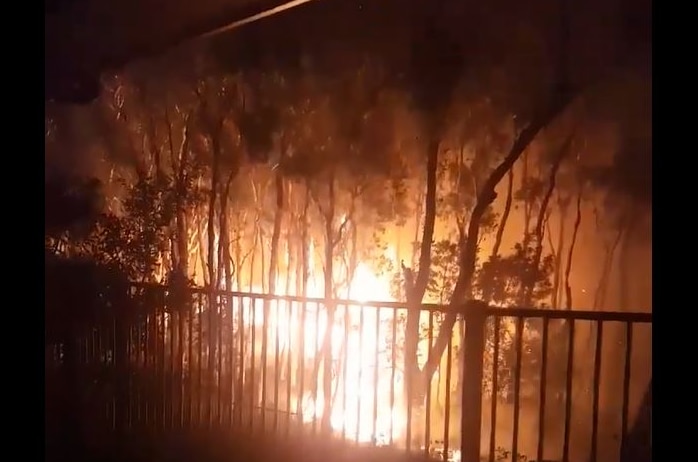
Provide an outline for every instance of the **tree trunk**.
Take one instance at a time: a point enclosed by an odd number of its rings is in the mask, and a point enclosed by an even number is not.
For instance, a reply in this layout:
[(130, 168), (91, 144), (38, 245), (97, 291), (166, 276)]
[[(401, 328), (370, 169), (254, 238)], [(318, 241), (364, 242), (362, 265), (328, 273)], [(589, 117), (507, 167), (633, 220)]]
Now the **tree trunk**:
[[(292, 288), (292, 269), (295, 265), (295, 258), (296, 258), (293, 240), (293, 234), (290, 229), (286, 234), (286, 262), (285, 269), (286, 273), (284, 294), (289, 295), (293, 293)], [(293, 219), (293, 216), (290, 216), (291, 220)]]
[(625, 226), (621, 225), (617, 231), (616, 237), (609, 247), (607, 246), (602, 267), (594, 297), (593, 310), (604, 309), (608, 291), (609, 281), (613, 266), (613, 262), (615, 258), (616, 251), (619, 244), (623, 239), (623, 235), (625, 232)]
[(569, 197), (558, 198), (559, 218), (559, 225), (557, 245), (557, 249), (555, 257), (555, 264), (553, 280), (553, 284), (551, 304), (552, 309), (557, 309), (561, 302), (560, 286), (562, 279), (562, 251), (564, 247), (565, 226), (567, 217), (567, 213), (569, 209)]
[[(357, 269), (358, 265), (358, 238), (357, 227), (352, 224), (350, 232), (350, 244), (351, 246), (349, 258), (349, 264), (347, 269), (348, 289), (349, 293), (351, 294), (353, 279)], [(372, 296), (370, 300), (373, 300)]]
[(309, 248), (308, 211), (310, 203), (310, 191), (306, 182), (304, 205), (301, 218), (301, 268), (302, 266), (301, 279), (302, 283), (301, 288), (301, 293), (303, 297), (307, 297), (308, 282), (310, 274), (310, 263), (309, 258), (313, 256), (308, 255)]
[(302, 212), (295, 221), (297, 228), (294, 237), (294, 245), (295, 259), (294, 263), (295, 267), (295, 295), (304, 297), (304, 260), (306, 251), (304, 248), (306, 245), (303, 234), (303, 230), (304, 226), (302, 222), (303, 217)]
[(406, 324), (404, 362), (405, 381), (404, 379), (405, 395), (408, 400), (421, 400), (421, 393), (414, 393), (417, 391), (415, 387), (418, 379), (418, 371), (417, 354), (419, 339), (419, 327), (421, 311), (421, 305), (429, 279), (431, 262), (431, 250), (434, 232), (436, 215), (436, 196), (438, 159), (440, 139), (434, 132), (431, 136), (427, 154), (426, 189), (424, 204), (424, 224), (420, 247), (418, 274), (415, 279), (410, 270), (404, 270), (404, 281), (408, 310)]
[[(417, 203), (417, 207), (415, 215), (415, 219), (414, 238), (410, 244), (411, 252), (411, 258), (410, 263), (413, 268), (418, 261), (419, 256), (417, 255), (417, 251), (416, 247), (420, 240), (419, 237), (419, 232), (422, 224), (421, 221), (424, 214), (424, 200), (425, 196), (421, 191), (418, 196)], [(405, 299), (407, 296), (405, 293)]]
[[(308, 211), (310, 203), (310, 190), (306, 181), (305, 185), (304, 202), (301, 214), (300, 221), (300, 288), (299, 292), (302, 297), (307, 297), (307, 290), (309, 275), (309, 257), (308, 253), (309, 247), (308, 222)], [(306, 306), (304, 302), (301, 306), (300, 320), (301, 330), (299, 350), (299, 360), (297, 364), (297, 375), (299, 378), (299, 389), (304, 391), (304, 381), (306, 368), (305, 359), (305, 330)], [(297, 409), (301, 412), (303, 408), (303, 395), (299, 391), (297, 399)]]
[(265, 240), (265, 231), (261, 224), (258, 225), (259, 231), (260, 255), (260, 279), (263, 293), (268, 293), (268, 287), (267, 283), (268, 281), (266, 277), (267, 273), (266, 268), (266, 262), (265, 247), (266, 249)]
[(452, 333), (453, 327), (457, 318), (457, 307), (463, 303), (464, 294), (469, 292), (477, 261), (477, 246), (480, 223), (487, 209), (496, 198), (495, 188), (539, 133), (543, 129), (569, 106), (573, 99), (574, 93), (562, 93), (553, 100), (552, 104), (529, 124), (517, 137), (509, 152), (505, 158), (490, 175), (479, 194), (468, 225), (467, 239), (460, 252), (460, 269), (451, 300), (450, 306), (430, 354), (429, 358), (423, 370), (423, 374), (427, 379), (433, 375), (448, 344), (449, 337)]
[(182, 276), (189, 277), (188, 264), (189, 255), (188, 246), (188, 236), (187, 229), (186, 212), (181, 203), (181, 199), (178, 199), (176, 217), (176, 242), (177, 258), (176, 263), (177, 269)]
[(250, 260), (248, 288), (249, 292), (252, 293), (255, 291), (254, 286), (254, 273), (256, 258), (258, 244), (259, 238), (259, 228), (258, 224), (259, 220), (259, 214), (257, 211), (257, 216), (255, 219), (255, 223), (253, 226), (253, 233), (252, 251), (250, 256)]
[(329, 180), (329, 204), (325, 214), (325, 263), (324, 286), (324, 296), (327, 314), (327, 320), (325, 329), (322, 349), (323, 363), (323, 387), (324, 407), (322, 417), (321, 426), (322, 432), (331, 433), (331, 414), (332, 404), (331, 400), (332, 390), (332, 353), (331, 349), (332, 329), (334, 322), (335, 307), (332, 301), (333, 297), (333, 252), (336, 241), (334, 235), (333, 224), (335, 216), (335, 180), (333, 174)]
[(276, 293), (276, 286), (278, 271), (278, 260), (280, 236), (284, 210), (284, 198), (283, 179), (280, 173), (277, 171), (275, 178), (276, 200), (276, 207), (271, 241), (268, 274), (268, 285), (269, 293), (273, 295)]
[(208, 240), (208, 248), (207, 263), (208, 265), (209, 283), (213, 289), (217, 289), (216, 267), (215, 227), (215, 214), (218, 191), (219, 175), (219, 159), (220, 147), (217, 141), (218, 136), (212, 136), (213, 154), (211, 180), (211, 189), (209, 197), (208, 212), (207, 234)]
[(529, 155), (525, 152), (523, 155), (523, 167), (521, 185), (522, 185), (524, 206), (524, 219), (523, 242), (524, 248), (527, 248), (530, 237), (530, 223), (532, 214), (533, 204), (536, 198), (530, 196), (530, 191), (528, 190), (529, 176)]
[(289, 295), (293, 293), (291, 286), (292, 286), (292, 268), (294, 268), (296, 256), (295, 251), (294, 234), (296, 227), (295, 215), (291, 209), (291, 200), (294, 196), (295, 192), (293, 188), (293, 184), (289, 182), (287, 196), (288, 196), (289, 216), (290, 222), (285, 233), (285, 247), (286, 255), (285, 270), (286, 274), (284, 294)]
[(241, 242), (242, 236), (238, 234), (236, 237), (235, 246), (235, 262), (237, 269), (235, 272), (235, 277), (237, 282), (236, 287), (236, 291), (243, 291), (243, 281), (242, 277), (243, 271), (242, 271), (244, 263), (242, 255), (242, 246)]
[(202, 275), (204, 282), (204, 286), (208, 286), (210, 282), (208, 270), (207, 272), (206, 268), (206, 260), (205, 251), (206, 247), (204, 244), (204, 240), (202, 228), (203, 226), (203, 219), (202, 217), (197, 225), (197, 237), (199, 250), (198, 255), (201, 263)]
[(522, 305), (524, 307), (531, 307), (533, 300), (533, 294), (537, 280), (537, 274), (539, 270), (543, 249), (545, 228), (544, 230), (545, 219), (550, 201), (556, 186), (556, 178), (561, 164), (565, 156), (570, 150), (572, 139), (570, 135), (563, 144), (553, 161), (550, 172), (548, 188), (542, 200), (539, 210), (534, 231), (535, 245), (533, 260), (531, 264), (532, 276), (528, 280), (524, 281), (523, 287), (524, 291)]
[(501, 245), (506, 224), (510, 215), (513, 199), (513, 191), (514, 173), (513, 168), (508, 171), (508, 180), (507, 195), (502, 216), (496, 235), (494, 244), (491, 255), (494, 257), (498, 256)]
[(620, 251), (618, 271), (618, 300), (619, 304), (616, 309), (622, 311), (632, 311), (630, 300), (630, 291), (629, 277), (631, 270), (631, 249), (633, 232), (636, 221), (634, 207), (631, 205), (630, 215), (625, 227), (626, 229)]
[(184, 313), (191, 309), (189, 296), (186, 290), (187, 281), (190, 277), (189, 270), (189, 237), (186, 210), (185, 197), (189, 192), (187, 188), (187, 170), (189, 154), (189, 115), (185, 117), (181, 143), (178, 150), (175, 149), (172, 128), (169, 118), (169, 111), (166, 106), (166, 114), (168, 121), (168, 136), (172, 167), (175, 172), (175, 225), (176, 229), (175, 240), (175, 253), (176, 277), (173, 282), (175, 286), (175, 295), (176, 326), (173, 330), (174, 335), (172, 341), (176, 343), (174, 365), (177, 375), (176, 379), (178, 384), (175, 394), (175, 404), (180, 413), (184, 408), (185, 399), (184, 388), (184, 337), (187, 326)]
[[(502, 242), (504, 230), (510, 214), (513, 200), (513, 191), (514, 173), (513, 168), (508, 171), (508, 182), (507, 195), (505, 203), (505, 207), (498, 227), (492, 252), (490, 256), (490, 260), (496, 259), (499, 255), (499, 251)], [(491, 303), (493, 295), (493, 281), (485, 281), (483, 292), (483, 300), (488, 303)]]
[[(284, 200), (283, 179), (278, 170), (275, 176), (276, 206), (271, 242), (268, 273), (268, 294), (273, 295), (276, 293), (276, 287), (278, 267), (278, 252), (282, 222), (284, 210)], [(265, 299), (263, 305), (264, 327), (262, 335), (262, 340), (261, 355), (263, 359), (262, 380), (262, 395), (266, 398), (268, 375), (268, 347), (269, 339), (270, 299)], [(279, 307), (277, 303), (276, 309), (277, 319)], [(281, 378), (277, 376), (272, 379), (278, 380)], [(275, 373), (279, 369), (275, 366)]]
[(576, 216), (574, 224), (572, 237), (567, 258), (565, 273), (565, 279), (566, 309), (571, 310), (573, 305), (572, 298), (572, 294), (570, 282), (570, 275), (573, 262), (573, 256), (582, 216), (581, 213), (582, 187), (581, 184), (577, 195), (576, 206)]
[[(218, 133), (213, 133), (211, 137), (212, 145), (211, 189), (209, 197), (208, 212), (207, 234), (208, 242), (208, 253), (207, 257), (208, 271), (209, 276), (208, 280), (210, 289), (207, 310), (208, 329), (207, 356), (207, 387), (211, 387), (215, 376), (214, 361), (216, 353), (217, 342), (216, 333), (218, 332), (217, 325), (218, 318), (213, 313), (217, 313), (218, 307), (214, 293), (218, 288), (216, 249), (215, 237), (216, 215), (216, 206), (219, 184), (219, 166), (220, 147)], [(212, 414), (212, 401), (207, 396), (205, 409), (206, 423), (208, 426), (211, 422)]]
[(230, 251), (230, 232), (228, 222), (228, 201), (232, 182), (236, 174), (236, 171), (231, 171), (226, 181), (223, 193), (220, 200), (220, 213), (219, 217), (220, 223), (219, 228), (219, 248), (218, 255), (219, 259), (218, 286), (220, 286), (220, 281), (223, 276), (225, 277), (225, 291), (232, 291), (232, 283), (233, 277), (231, 265), (232, 261)]
[(188, 260), (189, 256), (186, 211), (184, 200), (184, 196), (188, 193), (186, 179), (186, 175), (189, 153), (189, 125), (188, 127), (189, 115), (184, 120), (185, 125), (179, 150), (178, 155), (175, 155), (174, 139), (172, 131), (172, 126), (169, 122), (169, 111), (167, 112), (168, 122), (168, 135), (171, 157), (172, 155), (172, 168), (176, 171), (175, 178), (175, 183), (176, 215), (175, 219), (176, 225), (176, 262), (177, 268), (181, 275), (189, 278), (188, 267)]
[[(286, 404), (290, 411), (291, 401), (291, 392), (293, 384), (296, 383), (293, 376), (293, 370), (291, 352), (292, 348), (296, 351), (294, 344), (293, 346), (294, 336), (289, 327), (293, 325), (294, 311), (295, 303), (286, 302), (286, 313), (288, 321), (288, 330), (284, 333), (289, 337), (281, 352), (281, 364), (283, 364), (284, 379), (287, 385)], [(292, 211), (289, 211), (290, 226), (285, 234), (286, 254), (286, 261), (285, 270), (286, 274), (284, 292), (285, 295), (299, 295), (292, 290), (292, 269), (296, 264), (295, 262), (296, 258), (294, 244), (294, 215)], [(287, 193), (289, 200), (293, 197), (294, 192), (289, 182)], [(288, 204), (290, 209), (290, 202)]]

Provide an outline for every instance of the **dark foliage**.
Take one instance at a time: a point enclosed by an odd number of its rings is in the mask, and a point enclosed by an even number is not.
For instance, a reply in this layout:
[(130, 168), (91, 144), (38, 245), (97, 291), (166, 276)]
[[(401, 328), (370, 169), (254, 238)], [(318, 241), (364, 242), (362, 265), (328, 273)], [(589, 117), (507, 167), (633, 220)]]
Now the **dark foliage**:
[[(440, 118), (450, 102), (453, 90), (458, 82), (464, 63), (463, 51), (458, 43), (442, 25), (444, 13), (434, 5), (438, 2), (430, 2), (427, 7), (419, 8), (415, 15), (413, 31), (410, 77), (411, 90), (416, 107), (426, 116), (432, 118)], [(438, 126), (441, 120), (430, 120)]]
[(517, 243), (514, 247), (512, 255), (504, 256), (496, 255), (490, 257), (488, 261), (484, 262), (476, 277), (475, 285), (481, 294), (487, 294), (490, 302), (500, 305), (510, 306), (522, 303), (514, 294), (519, 294), (522, 286), (530, 285), (533, 289), (531, 300), (535, 305), (539, 305), (549, 298), (552, 289), (551, 278), (553, 271), (554, 259), (552, 255), (546, 255), (538, 266), (534, 263), (534, 256), (535, 250), (529, 245), (525, 247), (521, 243)]
[(128, 303), (127, 299), (128, 281), (124, 274), (117, 268), (98, 264), (93, 261), (82, 258), (63, 258), (47, 251), (45, 257), (45, 315), (47, 343), (56, 343), (65, 341), (73, 329), (93, 323), (100, 314), (112, 313), (116, 310), (126, 310)]
[(57, 237), (66, 232), (80, 228), (89, 227), (98, 217), (103, 205), (103, 197), (101, 193), (101, 182), (95, 179), (85, 180), (59, 176), (45, 180), (45, 236)]
[(342, 443), (334, 440), (295, 436), (287, 439), (256, 434), (247, 434), (229, 429), (225, 431), (208, 430), (199, 432), (189, 431), (183, 434), (155, 437), (131, 436), (126, 443), (103, 448), (86, 455), (90, 460), (144, 462), (189, 462), (194, 460), (204, 462), (273, 462), (282, 460), (292, 462), (323, 462), (327, 461), (346, 462), (361, 460), (367, 462), (414, 462), (428, 460), (421, 454), (411, 455), (397, 449), (360, 447), (347, 443)]

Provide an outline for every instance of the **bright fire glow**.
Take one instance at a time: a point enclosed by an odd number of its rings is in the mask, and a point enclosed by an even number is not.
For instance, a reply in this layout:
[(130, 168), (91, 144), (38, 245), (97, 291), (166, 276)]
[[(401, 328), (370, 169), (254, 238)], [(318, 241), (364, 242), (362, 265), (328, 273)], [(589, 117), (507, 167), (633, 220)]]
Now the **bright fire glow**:
[(382, 278), (375, 275), (365, 263), (358, 263), (349, 292), (350, 294), (349, 298), (361, 302), (375, 301), (379, 300), (383, 301), (392, 299), (390, 292), (390, 281), (384, 277)]
[[(398, 355), (387, 346), (391, 337), (394, 311), (386, 308), (379, 311), (373, 307), (337, 306), (331, 339), (333, 400), (330, 421), (331, 426), (336, 433), (359, 442), (374, 442), (378, 445), (400, 440), (405, 431), (406, 419), (403, 402), (402, 375)], [(277, 342), (280, 351), (303, 352), (304, 367), (311, 368), (321, 349), (327, 320), (327, 312), (311, 303), (306, 306), (304, 319), (301, 319), (301, 304), (276, 301), (270, 304), (269, 318), (266, 322), (270, 346)], [(360, 303), (379, 300), (391, 300), (389, 278), (375, 275), (365, 263), (359, 263), (347, 292), (350, 299)], [(302, 409), (296, 409), (300, 397), (296, 395), (290, 404), (291, 411), (301, 414), (303, 421), (308, 423), (322, 418), (325, 400), (322, 384), (323, 370), (318, 375), (317, 400), (313, 400), (314, 384), (306, 381), (300, 405)], [(259, 328), (263, 326), (264, 309), (262, 301), (255, 303), (255, 325)], [(312, 274), (309, 288), (310, 296), (318, 296), (322, 285), (321, 280)], [(261, 351), (258, 345), (255, 352)]]

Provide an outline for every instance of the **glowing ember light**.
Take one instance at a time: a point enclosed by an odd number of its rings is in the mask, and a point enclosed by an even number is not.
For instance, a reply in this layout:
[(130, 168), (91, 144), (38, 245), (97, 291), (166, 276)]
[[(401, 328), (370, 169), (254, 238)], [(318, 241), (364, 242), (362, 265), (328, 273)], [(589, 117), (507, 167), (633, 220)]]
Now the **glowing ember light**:
[[(384, 346), (391, 334), (394, 311), (386, 309), (380, 311), (373, 307), (339, 306), (335, 312), (331, 338), (332, 388), (333, 392), (330, 425), (334, 432), (359, 442), (386, 445), (399, 440), (405, 431), (406, 419), (402, 387), (402, 373), (398, 370), (393, 371), (392, 351)], [(279, 350), (300, 351), (308, 368), (319, 355), (327, 323), (326, 309), (308, 303), (303, 317), (298, 303), (291, 306), (285, 301), (268, 301), (268, 319), (264, 320), (264, 301), (256, 300), (246, 307), (254, 312), (256, 329), (266, 325), (270, 343), (278, 342)], [(346, 292), (350, 298), (360, 303), (372, 300), (390, 300), (390, 280), (375, 275), (365, 263), (358, 263), (352, 281)], [(325, 401), (320, 383), (315, 400), (313, 396), (315, 384), (306, 382), (302, 399), (297, 396), (291, 401), (301, 415), (304, 423), (322, 419)], [(309, 286), (313, 291), (323, 286), (312, 271)], [(255, 342), (261, 342), (262, 335), (258, 335)], [(261, 349), (258, 344), (255, 349), (258, 355)], [(321, 372), (316, 379), (322, 382)]]
[(364, 302), (382, 300), (391, 300), (390, 291), (390, 281), (383, 280), (372, 273), (365, 263), (358, 263), (349, 292), (350, 298), (360, 302)]

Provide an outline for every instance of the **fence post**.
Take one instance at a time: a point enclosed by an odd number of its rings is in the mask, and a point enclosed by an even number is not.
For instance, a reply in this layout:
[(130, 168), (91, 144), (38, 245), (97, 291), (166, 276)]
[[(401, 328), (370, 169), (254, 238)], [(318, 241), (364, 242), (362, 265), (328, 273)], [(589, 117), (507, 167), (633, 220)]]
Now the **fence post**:
[(114, 302), (109, 314), (110, 328), (113, 329), (113, 340), (112, 349), (115, 378), (114, 384), (115, 388), (114, 413), (114, 428), (118, 445), (122, 448), (130, 417), (130, 382), (129, 349), (129, 328), (132, 318), (132, 309), (129, 286), (122, 283), (116, 283), (110, 293), (110, 299)]
[[(128, 345), (128, 322), (124, 318), (127, 314), (125, 309), (120, 310), (116, 310), (110, 315), (112, 316), (114, 340), (113, 349), (113, 358), (115, 369), (115, 390), (114, 413), (114, 423), (119, 445), (123, 443), (122, 438), (124, 437), (128, 423), (129, 401), (129, 390)], [(119, 308), (127, 308), (122, 303)]]
[(485, 339), (485, 325), (487, 317), (487, 304), (481, 301), (471, 300), (465, 307), (464, 315), (465, 319), (465, 327), (464, 350), (462, 367), (463, 375), (463, 385), (461, 391), (461, 461), (466, 462), (479, 462), (480, 458), (482, 394), (483, 366)]

